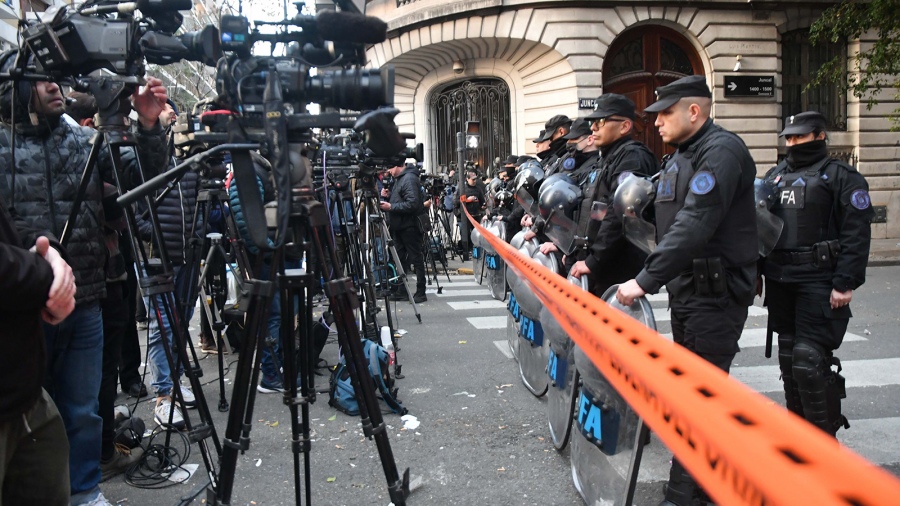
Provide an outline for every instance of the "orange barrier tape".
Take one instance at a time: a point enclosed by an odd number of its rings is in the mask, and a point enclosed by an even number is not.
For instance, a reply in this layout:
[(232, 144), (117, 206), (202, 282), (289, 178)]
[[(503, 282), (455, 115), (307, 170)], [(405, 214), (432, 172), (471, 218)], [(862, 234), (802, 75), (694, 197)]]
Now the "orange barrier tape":
[(524, 255), (474, 222), (466, 210), (468, 218), (504, 260), (532, 289), (573, 339), (636, 412), (662, 440), (719, 505), (837, 505), (850, 506), (897, 505), (900, 500), (900, 480), (859, 456), (801, 418), (778, 406), (679, 345), (664, 339), (656, 332), (620, 312)]

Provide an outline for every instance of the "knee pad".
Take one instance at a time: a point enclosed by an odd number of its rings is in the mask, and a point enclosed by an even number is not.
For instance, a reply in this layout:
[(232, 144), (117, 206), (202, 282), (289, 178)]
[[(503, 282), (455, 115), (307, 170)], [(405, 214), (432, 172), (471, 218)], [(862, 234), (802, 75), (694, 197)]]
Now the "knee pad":
[[(839, 374), (841, 362), (817, 344), (804, 341), (795, 342), (792, 358), (793, 362), (792, 372), (797, 383), (806, 419), (833, 435), (842, 426), (849, 429), (849, 423), (841, 413), (840, 405), (841, 399), (846, 398), (845, 379)], [(832, 370), (831, 365), (838, 365), (838, 373)]]
[(795, 336), (791, 334), (778, 334), (778, 358), (780, 368), (784, 376), (792, 376), (793, 355)]

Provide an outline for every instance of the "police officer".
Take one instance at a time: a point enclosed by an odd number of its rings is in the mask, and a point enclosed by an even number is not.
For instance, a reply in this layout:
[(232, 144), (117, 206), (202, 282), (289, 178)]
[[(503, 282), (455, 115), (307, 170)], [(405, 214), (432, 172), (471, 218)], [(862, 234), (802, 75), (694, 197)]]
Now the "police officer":
[(576, 277), (586, 274), (590, 276), (591, 291), (600, 297), (610, 285), (628, 280), (641, 270), (646, 255), (624, 239), (621, 217), (612, 212), (605, 212), (620, 182), (630, 173), (642, 176), (650, 176), (658, 172), (658, 163), (652, 152), (642, 143), (632, 138), (635, 116), (635, 104), (623, 95), (608, 93), (597, 98), (594, 112), (585, 118), (590, 121), (594, 145), (600, 154), (599, 163), (584, 176), (582, 187), (585, 195), (579, 214), (578, 231), (590, 242), (578, 254), (570, 273)]
[[(659, 178), (655, 203), (657, 248), (647, 257), (644, 268), (635, 278), (620, 285), (616, 297), (621, 304), (631, 305), (636, 298), (648, 293), (655, 293), (665, 284), (669, 294), (672, 330), (675, 341), (726, 372), (739, 349), (738, 341), (755, 294), (758, 251), (754, 198), (755, 165), (746, 146), (738, 136), (714, 124), (710, 118), (712, 97), (704, 76), (688, 76), (656, 89), (657, 101), (644, 110), (658, 113), (656, 124), (664, 141), (677, 146), (676, 153), (666, 161)], [(663, 505), (687, 506), (693, 504), (702, 493), (681, 464), (674, 459)]]
[(849, 165), (829, 157), (826, 144), (825, 117), (817, 112), (805, 112), (788, 118), (781, 134), (787, 145), (787, 158), (766, 174), (764, 182), (774, 188), (776, 196), (770, 211), (784, 221), (784, 227), (773, 252), (765, 258), (763, 273), (766, 279), (766, 303), (769, 308), (770, 329), (778, 333), (779, 363), (783, 378), (787, 408), (833, 436), (840, 426), (850, 427), (840, 410), (840, 400), (844, 395), (843, 380), (830, 366), (839, 364), (833, 353), (841, 344), (851, 316), (850, 305), (854, 290), (864, 283), (871, 236), (870, 228), (873, 212), (865, 178)]
[(569, 133), (573, 121), (568, 117), (564, 115), (555, 115), (546, 121), (544, 132), (542, 136), (538, 138), (538, 150), (537, 155), (545, 169), (555, 165), (566, 152), (566, 140), (564, 136)]

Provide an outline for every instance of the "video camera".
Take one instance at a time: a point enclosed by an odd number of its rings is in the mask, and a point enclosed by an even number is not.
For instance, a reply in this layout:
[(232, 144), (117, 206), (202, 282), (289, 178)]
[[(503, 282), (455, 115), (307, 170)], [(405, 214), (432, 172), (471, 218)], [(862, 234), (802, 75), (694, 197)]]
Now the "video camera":
[[(145, 71), (144, 62), (164, 65), (182, 60), (197, 61), (213, 67), (221, 55), (218, 28), (208, 25), (200, 31), (174, 35), (184, 20), (178, 10), (190, 10), (193, 6), (191, 0), (140, 0), (129, 2), (103, 0), (87, 2), (76, 8), (65, 4), (53, 7), (44, 15), (45, 21), (26, 26), (23, 31), (25, 47), (33, 55), (36, 71), (50, 76), (57, 81), (70, 77), (86, 76), (98, 70), (104, 70), (120, 76), (142, 77)], [(134, 17), (139, 10), (143, 17)]]

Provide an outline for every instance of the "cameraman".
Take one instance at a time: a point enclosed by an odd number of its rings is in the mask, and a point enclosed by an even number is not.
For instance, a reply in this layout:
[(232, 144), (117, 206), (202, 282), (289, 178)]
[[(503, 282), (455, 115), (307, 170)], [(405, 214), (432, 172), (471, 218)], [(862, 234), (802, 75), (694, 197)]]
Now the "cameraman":
[[(106, 250), (103, 233), (102, 181), (115, 182), (109, 149), (103, 146), (74, 223), (70, 223), (71, 239), (61, 252), (72, 267), (77, 285), (75, 310), (57, 325), (45, 324), (49, 368), (46, 385), (64, 420), (70, 445), (69, 464), (71, 504), (109, 504), (97, 486), (100, 480), (101, 422), (98, 401), (102, 370), (103, 335), (100, 302), (106, 291)], [(25, 247), (34, 245), (38, 236), (58, 239), (74, 206), (80, 180), (87, 163), (93, 131), (61, 120), (66, 107), (59, 86), (52, 82), (8, 82), (0, 84), (0, 188), (4, 199), (15, 208), (28, 231), (18, 228)], [(165, 165), (160, 154), (164, 151), (165, 140), (158, 125), (158, 117), (166, 98), (166, 89), (159, 79), (148, 77), (146, 87), (131, 97), (139, 118), (136, 137), (137, 148), (145, 173), (152, 175)], [(134, 159), (120, 167), (123, 185), (135, 185), (141, 181)], [(0, 71), (7, 71), (16, 57), (15, 52), (0, 56)], [(15, 167), (11, 150), (13, 130), (15, 134)], [(15, 104), (12, 97), (14, 87), (17, 92)], [(13, 117), (17, 124), (12, 128)]]
[[(415, 267), (417, 287), (413, 298), (416, 303), (427, 302), (425, 290), (426, 276), (424, 263), (423, 248), (424, 236), (419, 218), (424, 209), (424, 205), (419, 172), (415, 164), (407, 164), (405, 167), (398, 163), (387, 171), (395, 181), (390, 191), (382, 190), (382, 194), (389, 193), (389, 202), (380, 202), (380, 209), (388, 213), (387, 217), (391, 235), (395, 243), (398, 256), (405, 271), (411, 264)], [(400, 289), (390, 297), (394, 300), (407, 300), (408, 296), (405, 285), (400, 285)]]

